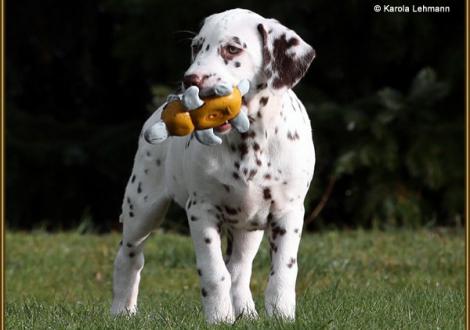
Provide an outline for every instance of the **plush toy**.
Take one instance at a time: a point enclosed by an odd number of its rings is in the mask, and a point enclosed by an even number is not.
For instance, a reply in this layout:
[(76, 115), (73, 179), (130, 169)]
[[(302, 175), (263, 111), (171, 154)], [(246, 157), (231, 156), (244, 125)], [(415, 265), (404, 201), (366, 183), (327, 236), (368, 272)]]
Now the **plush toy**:
[(198, 141), (206, 145), (214, 145), (222, 143), (222, 139), (214, 134), (213, 128), (222, 125), (227, 121), (242, 134), (249, 129), (249, 121), (246, 113), (246, 109), (242, 104), (242, 96), (248, 92), (249, 88), (249, 82), (244, 80), (234, 87), (224, 84), (220, 84), (215, 86), (209, 91), (204, 94), (208, 96), (200, 95), (198, 86), (191, 86), (181, 95), (170, 95), (167, 99), (167, 103), (163, 109), (160, 120), (144, 132), (145, 140), (149, 143), (154, 144), (163, 142), (169, 136), (183, 136), (194, 133)]

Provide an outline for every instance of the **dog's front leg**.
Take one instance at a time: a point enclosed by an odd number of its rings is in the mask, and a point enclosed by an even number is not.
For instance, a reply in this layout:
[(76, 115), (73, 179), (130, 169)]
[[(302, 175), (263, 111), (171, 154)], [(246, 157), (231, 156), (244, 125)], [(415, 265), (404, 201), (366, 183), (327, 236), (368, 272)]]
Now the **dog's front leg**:
[[(231, 282), (231, 278), (224, 262), (221, 248), (220, 225), (214, 215), (210, 210), (214, 208), (210, 205), (197, 200), (195, 196), (188, 203), (186, 207), (190, 230), (195, 249), (198, 272), (200, 277), (202, 301), (206, 318), (208, 323), (230, 322), (234, 322), (235, 318), (230, 294)], [(190, 206), (193, 201), (197, 202)]]
[(303, 205), (299, 205), (298, 207), (293, 209), (286, 214), (278, 218), (273, 217), (269, 220), (268, 234), (271, 250), (271, 270), (268, 285), (265, 294), (265, 306), (268, 316), (278, 316), (284, 319), (291, 320), (295, 320), (295, 298), (296, 300), (295, 287), (298, 268), (297, 265), (297, 255), (303, 223), (304, 209)]

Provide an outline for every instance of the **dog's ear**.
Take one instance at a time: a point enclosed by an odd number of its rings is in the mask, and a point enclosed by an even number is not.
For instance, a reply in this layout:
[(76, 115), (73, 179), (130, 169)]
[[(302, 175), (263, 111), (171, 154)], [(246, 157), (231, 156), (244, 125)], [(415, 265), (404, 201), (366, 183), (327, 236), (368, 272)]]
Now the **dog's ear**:
[(263, 63), (263, 71), (268, 85), (273, 89), (277, 90), (294, 87), (305, 74), (315, 56), (315, 50), (303, 40), (293, 31), (287, 28), (274, 19), (267, 19), (261, 23), (256, 26), (261, 36)]

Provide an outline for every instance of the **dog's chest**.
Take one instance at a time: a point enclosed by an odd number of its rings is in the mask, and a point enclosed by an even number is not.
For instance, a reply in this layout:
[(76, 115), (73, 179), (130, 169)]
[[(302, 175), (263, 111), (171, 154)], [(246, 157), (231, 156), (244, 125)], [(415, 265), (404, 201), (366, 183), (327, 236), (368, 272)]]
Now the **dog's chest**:
[(238, 139), (228, 139), (227, 145), (219, 155), (209, 158), (202, 168), (201, 178), (205, 178), (205, 184), (199, 183), (196, 188), (215, 205), (216, 218), (233, 227), (252, 229), (263, 229), (270, 215), (277, 215), (284, 210), (293, 202), (303, 197), (303, 192), (298, 189), (298, 176), (303, 174), (293, 167), (291, 154), (297, 150), (282, 147), (283, 142), (274, 136), (270, 136), (272, 130), (258, 129), (254, 124), (252, 129)]
[(250, 112), (251, 120), (250, 130), (243, 134), (232, 132), (224, 137), (223, 145), (209, 147), (203, 146), (195, 141), (190, 141), (180, 148), (183, 158), (179, 160), (175, 157), (169, 170), (184, 181), (172, 181), (167, 187), (177, 202), (183, 207), (188, 200), (194, 199), (199, 205), (204, 202), (215, 215), (218, 220), (235, 227), (251, 229), (263, 229), (269, 216), (279, 216), (291, 208), (301, 206), (313, 173), (314, 155), (309, 123), (302, 118), (303, 113), (291, 109), (291, 99), (286, 97), (284, 104), (276, 104), (273, 99), (258, 101), (260, 112)]

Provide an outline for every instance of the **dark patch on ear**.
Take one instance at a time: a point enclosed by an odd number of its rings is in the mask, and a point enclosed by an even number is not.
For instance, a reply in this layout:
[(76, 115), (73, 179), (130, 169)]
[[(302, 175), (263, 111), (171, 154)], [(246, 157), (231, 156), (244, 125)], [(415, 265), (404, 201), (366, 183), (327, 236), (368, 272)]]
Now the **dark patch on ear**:
[[(265, 70), (265, 75), (268, 80), (273, 77), (273, 72), (277, 73), (274, 77), (271, 83), (274, 89), (279, 89), (285, 87), (291, 88), (303, 77), (315, 56), (315, 51), (310, 46), (306, 45), (309, 49), (303, 56), (296, 56), (295, 52), (292, 54), (286, 54), (287, 50), (301, 44), (300, 39), (296, 37), (291, 37), (288, 41), (285, 33), (272, 41), (272, 54), (269, 50), (268, 44), (269, 38), (273, 38), (273, 36), (268, 36), (272, 30), (267, 33), (262, 23), (257, 26), (257, 27), (262, 39), (263, 45), (262, 51), (263, 59), (263, 63)], [(271, 69), (267, 66), (272, 62)]]
[(266, 31), (264, 28), (263, 24), (258, 24), (257, 28), (259, 32), (261, 35), (263, 47), (262, 53), (263, 57), (263, 63), (265, 67), (270, 63), (271, 59), (271, 55), (268, 48), (268, 36)]
[(274, 40), (273, 45), (273, 55), (274, 59), (273, 66), (273, 70), (278, 72), (277, 76), (273, 81), (273, 87), (277, 89), (287, 86), (287, 87), (291, 87), (304, 75), (313, 59), (315, 55), (313, 48), (308, 51), (301, 57), (296, 57), (289, 55), (286, 53), (289, 48), (299, 45), (299, 41), (297, 38), (293, 37), (287, 40), (285, 33), (279, 38)]

